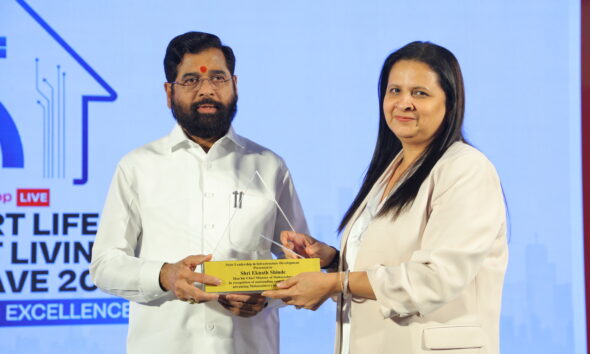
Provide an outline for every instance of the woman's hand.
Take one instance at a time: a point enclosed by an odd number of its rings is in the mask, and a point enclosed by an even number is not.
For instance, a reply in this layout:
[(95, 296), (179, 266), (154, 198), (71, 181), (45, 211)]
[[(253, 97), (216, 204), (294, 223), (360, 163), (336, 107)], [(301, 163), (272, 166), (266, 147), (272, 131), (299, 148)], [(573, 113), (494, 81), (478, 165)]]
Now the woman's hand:
[(341, 291), (341, 285), (338, 277), (339, 273), (308, 272), (299, 274), (277, 284), (278, 290), (270, 290), (264, 292), (260, 295), (272, 298), (281, 299), (287, 304), (296, 306), (298, 308), (304, 308), (316, 311), (325, 300)]
[(280, 236), (281, 242), (286, 249), (285, 254), (287, 258), (297, 258), (297, 254), (301, 255), (307, 258), (320, 258), (320, 267), (324, 267), (330, 264), (336, 255), (337, 251), (332, 247), (308, 235), (291, 231), (282, 231)]

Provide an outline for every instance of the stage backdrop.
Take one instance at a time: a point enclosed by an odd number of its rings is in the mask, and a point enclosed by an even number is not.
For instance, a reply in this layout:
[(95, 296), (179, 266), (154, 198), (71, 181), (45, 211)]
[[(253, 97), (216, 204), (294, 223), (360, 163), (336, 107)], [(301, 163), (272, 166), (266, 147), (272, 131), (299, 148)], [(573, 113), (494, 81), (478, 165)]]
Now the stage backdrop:
[[(166, 45), (173, 36), (193, 29), (215, 33), (236, 50), (240, 100), (235, 125), (238, 132), (270, 148), (284, 157), (292, 171), (313, 235), (331, 244), (338, 244), (337, 224), (357, 191), (375, 144), (378, 113), (377, 86), (378, 72), (387, 54), (412, 40), (429, 40), (453, 50), (462, 65), (467, 91), (466, 134), (470, 141), (493, 161), (502, 179), (510, 216), (510, 262), (506, 279), (502, 315), (501, 345), (503, 353), (586, 353), (581, 218), (579, 55), (579, 1), (536, 0), (516, 1), (339, 1), (92, 1), (0, 0), (0, 353), (124, 353), (128, 303), (98, 291), (87, 276), (90, 251), (110, 179), (120, 158), (130, 150), (169, 133), (174, 123), (165, 101), (162, 61)], [(331, 353), (335, 320), (333, 303), (328, 302), (315, 312), (284, 309), (281, 314), (281, 353)]]

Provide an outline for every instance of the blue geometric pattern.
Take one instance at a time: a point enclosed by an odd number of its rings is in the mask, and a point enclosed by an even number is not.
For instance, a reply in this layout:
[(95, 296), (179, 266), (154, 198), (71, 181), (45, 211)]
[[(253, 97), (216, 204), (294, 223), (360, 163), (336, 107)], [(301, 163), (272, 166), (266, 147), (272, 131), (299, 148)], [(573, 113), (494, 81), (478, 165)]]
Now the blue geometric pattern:
[(25, 11), (29, 13), (33, 18), (67, 53), (80, 65), (84, 68), (86, 72), (94, 78), (107, 92), (108, 96), (94, 96), (86, 95), (82, 96), (82, 172), (80, 178), (74, 179), (73, 183), (77, 185), (84, 185), (88, 180), (88, 138), (89, 134), (88, 129), (88, 104), (93, 101), (109, 102), (116, 100), (117, 94), (89, 65), (84, 59), (74, 51), (72, 47), (68, 44), (23, 0), (16, 0), (17, 3), (22, 6)]
[(0, 37), (0, 58), (5, 58), (7, 57), (6, 42), (6, 37)]
[(2, 167), (7, 168), (24, 168), (24, 157), (22, 144), (20, 136), (12, 118), (2, 103), (0, 101), (0, 144), (2, 152)]

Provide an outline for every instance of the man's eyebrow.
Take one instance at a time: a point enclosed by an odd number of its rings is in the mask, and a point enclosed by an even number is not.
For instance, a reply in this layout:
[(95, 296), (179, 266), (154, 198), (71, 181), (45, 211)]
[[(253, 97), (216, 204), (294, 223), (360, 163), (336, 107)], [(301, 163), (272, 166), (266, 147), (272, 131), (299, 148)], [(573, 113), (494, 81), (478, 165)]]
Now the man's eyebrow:
[[(188, 77), (198, 77), (202, 76), (201, 73), (195, 72), (189, 72), (182, 75), (181, 79), (185, 79)], [(221, 70), (209, 70), (209, 74), (214, 75), (220, 75), (227, 76), (227, 74), (225, 71)]]
[(228, 74), (225, 71), (221, 70), (210, 70), (209, 73), (212, 74), (218, 75), (222, 75), (226, 76)]

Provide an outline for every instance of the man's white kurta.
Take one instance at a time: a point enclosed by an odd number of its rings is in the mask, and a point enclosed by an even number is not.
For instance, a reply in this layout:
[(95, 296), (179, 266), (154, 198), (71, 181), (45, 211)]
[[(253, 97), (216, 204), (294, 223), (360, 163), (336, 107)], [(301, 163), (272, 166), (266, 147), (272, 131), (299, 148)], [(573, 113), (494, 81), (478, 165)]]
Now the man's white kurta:
[(297, 232), (308, 233), (306, 222), (288, 170), (283, 160), (271, 151), (236, 134), (232, 129), (205, 153), (200, 146), (187, 138), (178, 125), (169, 135), (129, 153), (120, 162), (111, 185), (94, 245), (90, 269), (93, 282), (103, 291), (131, 300), (127, 349), (129, 354), (170, 353), (279, 353), (279, 333), (277, 308), (272, 304), (254, 317), (248, 318), (233, 316), (215, 301), (192, 305), (176, 299), (172, 293), (162, 291), (159, 285), (159, 273), (164, 262), (174, 263), (190, 255), (212, 253), (215, 260), (268, 259), (280, 254), (280, 249), (258, 235), (279, 240), (280, 231), (290, 229), (290, 225), (274, 203), (275, 199)]

